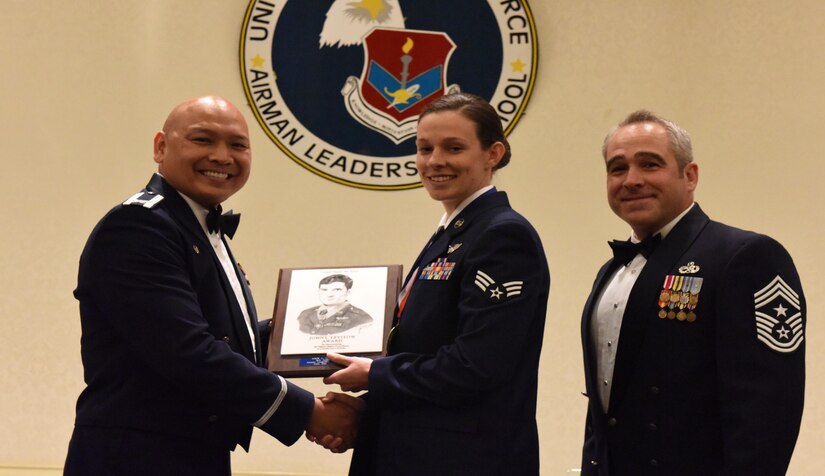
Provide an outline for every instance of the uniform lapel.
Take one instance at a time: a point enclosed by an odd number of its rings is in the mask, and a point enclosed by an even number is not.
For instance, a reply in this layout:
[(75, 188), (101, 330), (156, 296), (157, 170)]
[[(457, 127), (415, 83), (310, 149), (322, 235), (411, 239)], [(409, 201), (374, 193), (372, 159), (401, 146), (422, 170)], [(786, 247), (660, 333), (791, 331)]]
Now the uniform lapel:
[(449, 232), (446, 228), (433, 242), (430, 246), (422, 250), (417, 266), (420, 270), (430, 263), (440, 255), (443, 254), (451, 238)]
[(505, 192), (488, 192), (478, 198), (471, 203), (448, 224), (443, 234), (440, 235), (431, 246), (424, 251), (419, 266), (425, 266), (437, 258), (446, 254), (448, 245), (460, 242), (460, 237), (473, 227), (478, 217), (493, 208), (501, 206), (510, 206)]
[[(223, 267), (212, 246), (208, 240), (200, 224), (189, 206), (176, 190), (158, 175), (154, 175), (147, 188), (157, 191), (163, 194), (169, 210), (178, 223), (180, 223), (198, 244), (200, 249), (208, 250), (219, 277), (220, 284), (226, 301), (229, 305), (231, 324), (237, 336), (236, 341), (240, 344), (242, 352), (250, 358), (255, 355), (253, 351), (245, 321), (235, 294), (224, 272)], [(237, 265), (225, 241), (223, 241), (238, 276), (250, 309), (254, 309), (251, 299), (251, 294), (246, 285), (244, 276), (237, 271)], [(258, 345), (257, 325), (252, 325), (253, 331)], [(254, 312), (250, 311), (250, 317), (254, 316)]]
[(620, 406), (631, 376), (634, 370), (650, 324), (658, 320), (658, 296), (664, 282), (664, 278), (696, 239), (709, 220), (697, 203), (671, 231), (648, 260), (630, 294), (623, 318), (613, 377), (609, 409), (610, 413)]
[[(245, 274), (240, 268), (231, 251), (225, 238), (222, 238), (223, 241), (231, 260), (242, 289), (243, 295), (245, 299), (250, 320), (250, 324), (255, 341), (255, 349), (259, 349), (255, 354), (256, 361), (259, 366), (264, 365), (261, 356), (263, 355), (260, 335), (258, 331), (256, 307)], [(239, 335), (248, 335), (246, 324), (243, 320), (243, 315), (241, 311), (241, 320), (243, 324), (242, 333)], [(231, 302), (237, 303), (237, 299), (234, 299), (234, 293), (229, 285), (229, 290), (233, 294)], [(253, 348), (248, 348), (249, 355), (253, 355)], [(240, 312), (239, 305), (235, 306)], [(242, 338), (243, 343), (248, 341)], [(238, 321), (235, 318), (233, 322)]]
[(174, 188), (170, 185), (158, 174), (154, 175), (147, 188), (163, 194), (168, 210), (175, 220), (197, 241), (201, 248), (207, 249), (211, 250), (211, 246), (200, 225), (190, 207)]
[(417, 270), (420, 266), (424, 259), (425, 255), (445, 233), (443, 231), (434, 233), (428, 242), (425, 246), (421, 251), (411, 267), (410, 271), (403, 282), (402, 289), (407, 286), (407, 284), (410, 280), (414, 278), (413, 275)]

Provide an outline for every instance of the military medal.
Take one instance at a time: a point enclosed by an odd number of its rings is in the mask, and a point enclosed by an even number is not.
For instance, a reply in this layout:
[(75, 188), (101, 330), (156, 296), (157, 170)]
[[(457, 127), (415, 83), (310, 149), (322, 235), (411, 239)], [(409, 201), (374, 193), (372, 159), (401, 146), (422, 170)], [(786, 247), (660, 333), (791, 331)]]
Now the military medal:
[(681, 290), (684, 278), (683, 276), (674, 276), (674, 280), (672, 286), (672, 291), (670, 296), (669, 309), (667, 316), (671, 320), (677, 317), (676, 313), (674, 309), (680, 301), (681, 295)]
[(658, 303), (660, 310), (658, 314), (658, 318), (662, 319), (666, 318), (668, 313), (665, 309), (668, 305), (670, 301), (671, 287), (673, 283), (675, 276), (667, 275), (663, 284), (663, 288), (660, 292)]
[(663, 288), (660, 293), (659, 298), (659, 307), (662, 308), (666, 307), (670, 300), (671, 287), (673, 283), (675, 277), (671, 275), (665, 276), (665, 281), (663, 284)]
[[(688, 306), (689, 311), (687, 315), (687, 322), (694, 322), (696, 319), (696, 315), (693, 310), (698, 302), (698, 288), (694, 293), (692, 285)], [(700, 281), (698, 286), (701, 287), (701, 278), (699, 278)]]
[(699, 293), (702, 284), (703, 278), (677, 275), (666, 275), (658, 299), (658, 303), (660, 310), (657, 315), (661, 319), (667, 318), (673, 320), (692, 322), (696, 321), (696, 315), (693, 311), (698, 303)]
[(702, 286), (703, 278), (699, 277), (690, 277), (686, 286), (688, 297), (685, 307), (689, 310), (686, 317), (687, 322), (694, 322), (697, 316), (693, 311), (696, 307), (698, 303), (699, 295)]
[(684, 310), (689, 301), (689, 288), (690, 284), (688, 280), (693, 279), (688, 277), (684, 280), (683, 287), (685, 290), (680, 293), (679, 302), (678, 304), (679, 310), (676, 317), (679, 321), (684, 321), (687, 316)]

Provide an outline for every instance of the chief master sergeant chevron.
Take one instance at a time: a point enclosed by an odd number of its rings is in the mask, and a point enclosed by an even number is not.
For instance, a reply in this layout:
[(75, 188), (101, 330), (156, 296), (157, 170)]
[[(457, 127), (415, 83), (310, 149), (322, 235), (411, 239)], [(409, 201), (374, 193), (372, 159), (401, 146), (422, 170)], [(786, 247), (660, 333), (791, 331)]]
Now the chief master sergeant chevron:
[[(249, 177), (251, 158), (247, 125), (237, 108), (220, 97), (209, 96), (187, 101), (175, 107), (154, 140), (154, 158), (160, 173), (152, 177), (147, 187), (110, 211), (94, 228), (81, 257), (75, 297), (79, 300), (82, 331), (81, 350), (86, 386), (78, 399), (76, 420), (65, 466), (66, 475), (231, 475), (229, 453), (237, 444), (248, 450), (253, 424), (289, 446), (304, 433), (354, 438), (355, 411), (342, 404), (330, 405), (261, 367), (266, 349), (266, 326), (258, 323), (250, 289), (224, 238), (234, 236), (238, 215), (221, 217), (219, 204), (241, 189)], [(347, 428), (337, 434), (332, 430), (342, 423)]]
[(582, 334), (588, 408), (582, 466), (583, 476), (756, 476), (785, 475), (797, 438), (803, 408), (806, 307), (800, 281), (791, 257), (779, 243), (767, 236), (734, 228), (709, 219), (692, 197), (698, 182), (698, 167), (694, 162), (689, 134), (674, 123), (646, 111), (636, 111), (606, 136), (603, 146), (609, 205), (632, 228), (632, 240), (613, 242), (614, 255), (598, 273), (583, 313)]

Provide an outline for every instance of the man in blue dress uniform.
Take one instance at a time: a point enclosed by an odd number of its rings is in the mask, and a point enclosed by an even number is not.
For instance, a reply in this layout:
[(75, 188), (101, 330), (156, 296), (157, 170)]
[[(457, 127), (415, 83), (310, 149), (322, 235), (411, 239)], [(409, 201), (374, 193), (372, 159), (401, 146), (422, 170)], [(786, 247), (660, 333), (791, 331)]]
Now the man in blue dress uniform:
[(582, 334), (588, 406), (582, 467), (583, 476), (649, 475), (785, 475), (797, 437), (803, 408), (806, 307), (799, 278), (791, 257), (779, 243), (767, 236), (742, 230), (710, 220), (692, 198), (698, 182), (698, 167), (693, 161), (690, 138), (682, 128), (645, 110), (633, 113), (606, 137), (603, 148), (607, 172), (607, 191), (609, 206), (632, 228), (631, 240), (611, 243), (615, 255), (599, 271), (583, 312)]
[(251, 157), (247, 125), (237, 108), (220, 97), (209, 96), (184, 102), (175, 108), (154, 140), (154, 159), (159, 169), (145, 188), (111, 210), (95, 227), (82, 254), (75, 297), (79, 300), (82, 330), (81, 349), (86, 385), (78, 400), (76, 421), (65, 466), (65, 475), (230, 475), (229, 451), (239, 445), (248, 450), (253, 425), (290, 446), (304, 432), (353, 437), (354, 411), (341, 403), (326, 403), (264, 368), (268, 326), (258, 322), (248, 283), (233, 257), (225, 237), (233, 237), (239, 215), (221, 215), (220, 204), (244, 186), (249, 176)]

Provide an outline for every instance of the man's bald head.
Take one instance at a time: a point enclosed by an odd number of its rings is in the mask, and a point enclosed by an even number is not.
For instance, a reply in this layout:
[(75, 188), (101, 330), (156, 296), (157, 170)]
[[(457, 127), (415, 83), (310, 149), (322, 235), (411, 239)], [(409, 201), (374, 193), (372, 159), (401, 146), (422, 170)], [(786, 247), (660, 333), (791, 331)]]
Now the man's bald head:
[(185, 122), (187, 117), (194, 113), (211, 110), (216, 111), (223, 111), (229, 114), (234, 114), (246, 127), (246, 122), (243, 116), (235, 106), (224, 98), (219, 96), (202, 96), (204, 97), (193, 98), (182, 102), (172, 109), (164, 123), (162, 131), (168, 134), (171, 129), (181, 122)]
[(251, 156), (247, 123), (241, 113), (230, 101), (218, 96), (205, 96), (185, 101), (175, 107), (168, 116), (161, 131), (156, 134), (154, 142), (154, 159), (158, 164), (158, 170), (175, 189), (208, 208), (219, 204), (243, 187), (248, 178), (251, 164)]

